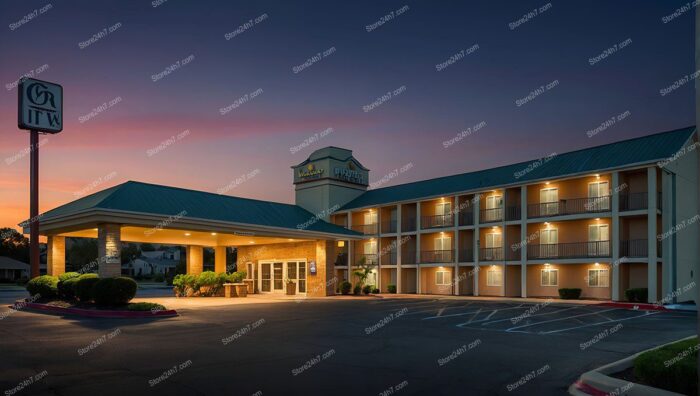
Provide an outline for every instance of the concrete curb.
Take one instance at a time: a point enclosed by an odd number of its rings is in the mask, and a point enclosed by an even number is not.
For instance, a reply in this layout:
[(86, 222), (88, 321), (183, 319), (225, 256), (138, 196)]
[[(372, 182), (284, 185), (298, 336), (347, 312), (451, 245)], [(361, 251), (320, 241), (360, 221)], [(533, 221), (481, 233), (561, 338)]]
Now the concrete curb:
[(176, 310), (149, 311), (119, 311), (97, 310), (92, 310), (76, 308), (68, 308), (46, 305), (48, 304), (32, 303), (19, 301), (9, 307), (16, 310), (28, 310), (51, 314), (72, 315), (93, 318), (130, 318), (134, 319), (139, 318), (158, 318), (179, 316)]
[(568, 390), (570, 395), (581, 396), (625, 395), (632, 396), (684, 396), (681, 394), (627, 381), (609, 376), (609, 374), (613, 374), (627, 369), (633, 366), (634, 359), (643, 353), (654, 350), (681, 341), (695, 338), (698, 336), (690, 336), (685, 338), (678, 340), (649, 349), (612, 363), (600, 367), (582, 374), (576, 382), (570, 386)]

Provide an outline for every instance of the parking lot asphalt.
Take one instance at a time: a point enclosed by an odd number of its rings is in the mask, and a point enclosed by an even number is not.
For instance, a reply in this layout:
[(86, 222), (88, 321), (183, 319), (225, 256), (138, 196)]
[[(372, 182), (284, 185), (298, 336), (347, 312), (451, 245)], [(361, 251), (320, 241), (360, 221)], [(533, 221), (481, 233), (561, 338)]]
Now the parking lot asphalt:
[[(611, 307), (543, 302), (471, 301), (426, 297), (411, 299), (334, 299), (180, 308), (180, 317), (154, 320), (88, 319), (55, 316), (21, 311), (12, 312), (0, 321), (0, 391), (16, 394), (74, 395), (78, 394), (123, 395), (279, 395), (361, 394), (450, 395), (561, 395), (581, 373), (651, 347), (696, 334), (697, 313), (687, 312), (634, 311)], [(3, 305), (11, 297), (0, 296)]]

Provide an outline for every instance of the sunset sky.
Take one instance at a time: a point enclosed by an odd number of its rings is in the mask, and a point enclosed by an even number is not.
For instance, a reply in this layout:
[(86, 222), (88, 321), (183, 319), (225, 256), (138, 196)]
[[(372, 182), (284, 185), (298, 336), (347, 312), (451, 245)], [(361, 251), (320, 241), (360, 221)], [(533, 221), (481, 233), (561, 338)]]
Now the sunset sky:
[[(692, 81), (664, 94), (659, 93), (694, 71), (694, 10), (665, 20), (687, 1), (592, 1), (585, 7), (571, 1), (473, 1), (467, 2), (383, 1), (339, 2), (239, 1), (223, 6), (205, 1), (1, 1), (0, 54), (0, 226), (14, 226), (28, 217), (29, 179), (28, 133), (17, 128), (17, 89), (13, 82), (32, 70), (35, 77), (64, 85), (64, 131), (40, 137), (40, 208), (41, 212), (129, 179), (215, 192), (246, 174), (256, 174), (226, 194), (293, 203), (292, 166), (304, 160), (313, 150), (330, 145), (348, 148), (370, 170), (370, 183), (409, 163), (412, 167), (385, 185), (391, 185), (496, 166), (692, 125), (696, 114)], [(481, 122), (482, 128), (447, 148), (442, 143)], [(330, 127), (333, 131), (294, 154), (290, 149)], [(611, 118), (626, 114), (620, 121), (595, 134), (588, 133)], [(554, 82), (550, 88), (521, 104), (530, 92)], [(383, 102), (377, 98), (396, 89), (398, 94)], [(180, 66), (168, 74), (165, 69), (179, 61)], [(105, 102), (109, 108), (89, 114)], [(36, 17), (22, 21), (37, 9)], [(376, 24), (393, 11), (394, 16)]]

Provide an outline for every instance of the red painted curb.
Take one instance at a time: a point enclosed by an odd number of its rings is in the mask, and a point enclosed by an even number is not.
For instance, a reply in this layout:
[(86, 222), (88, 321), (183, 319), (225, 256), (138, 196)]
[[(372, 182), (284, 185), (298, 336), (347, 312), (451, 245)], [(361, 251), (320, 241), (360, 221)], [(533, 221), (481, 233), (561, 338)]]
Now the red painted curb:
[(11, 308), (19, 310), (29, 309), (51, 313), (75, 315), (86, 317), (99, 318), (138, 318), (167, 317), (178, 316), (177, 310), (147, 311), (119, 311), (97, 310), (91, 310), (76, 308), (67, 308), (47, 305), (45, 304), (22, 302), (16, 302)]
[(607, 396), (610, 394), (607, 392), (605, 392), (598, 389), (588, 384), (587, 384), (580, 380), (577, 380), (574, 384), (575, 388), (584, 393), (594, 396)]
[(660, 305), (645, 303), (637, 303), (615, 302), (608, 302), (599, 304), (597, 305), (601, 306), (605, 306), (614, 307), (632, 310), (655, 311), (667, 311), (669, 310), (662, 305)]

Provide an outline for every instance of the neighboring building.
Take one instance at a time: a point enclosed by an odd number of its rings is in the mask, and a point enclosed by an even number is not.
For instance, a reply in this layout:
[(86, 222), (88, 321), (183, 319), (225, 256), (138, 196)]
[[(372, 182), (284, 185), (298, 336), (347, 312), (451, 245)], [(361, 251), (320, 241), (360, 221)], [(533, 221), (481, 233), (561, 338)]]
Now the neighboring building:
[(0, 281), (14, 281), (22, 279), (25, 279), (29, 277), (29, 270), (30, 268), (28, 264), (5, 256), (0, 256)]
[(700, 257), (698, 199), (698, 137), (695, 128), (691, 127), (542, 158), (522, 163), (367, 191), (370, 173), (348, 150), (329, 146), (313, 152), (307, 160), (293, 167), (296, 206), (135, 182), (128, 182), (79, 199), (43, 214), (39, 232), (49, 237), (49, 274), (65, 271), (63, 237), (97, 237), (101, 256), (100, 276), (119, 275), (119, 241), (186, 245), (187, 272), (202, 272), (203, 247), (215, 248), (215, 271), (226, 271), (226, 246), (237, 246), (238, 269), (245, 270), (261, 292), (283, 292), (286, 278), (296, 283), (298, 293), (313, 296), (332, 295), (341, 280), (357, 281), (351, 274), (362, 265), (373, 269), (368, 281), (385, 292), (394, 284), (400, 293), (541, 297), (557, 297), (559, 288), (581, 288), (584, 298), (623, 300), (626, 288), (648, 287), (650, 302), (696, 300), (695, 278)]

